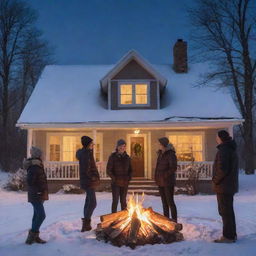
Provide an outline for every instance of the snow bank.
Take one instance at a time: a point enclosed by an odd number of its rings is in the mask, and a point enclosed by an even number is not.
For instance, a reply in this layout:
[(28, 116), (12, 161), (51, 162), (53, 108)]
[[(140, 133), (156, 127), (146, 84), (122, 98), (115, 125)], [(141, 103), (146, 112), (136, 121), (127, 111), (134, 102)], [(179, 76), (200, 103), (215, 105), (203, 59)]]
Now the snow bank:
[[(216, 197), (213, 195), (203, 195), (193, 196), (179, 195), (175, 197), (179, 216), (179, 220), (184, 226), (183, 233), (186, 241), (166, 245), (162, 244), (158, 245), (148, 245), (136, 248), (134, 251), (126, 247), (117, 248), (109, 244), (97, 241), (93, 231), (84, 233), (80, 233), (82, 212), (84, 200), (84, 195), (57, 194), (50, 195), (50, 200), (45, 203), (47, 217), (42, 226), (41, 233), (42, 237), (48, 240), (47, 245), (34, 245), (28, 246), (24, 244), (24, 241), (31, 223), (32, 213), (32, 207), (27, 202), (27, 196), (25, 192), (14, 192), (0, 191), (0, 203), (1, 207), (0, 216), (0, 256), (35, 256), (69, 256), (73, 255), (78, 256), (121, 256), (125, 255), (134, 256), (153, 256), (161, 254), (165, 256), (184, 255), (211, 256), (215, 255), (250, 256), (255, 256), (256, 225), (255, 221), (256, 203), (256, 175), (240, 175), (240, 182), (241, 192), (235, 196), (235, 208), (237, 223), (238, 236), (239, 240), (236, 244), (215, 244), (211, 241), (220, 236), (222, 225), (217, 210)], [(109, 213), (111, 205), (111, 193), (97, 193), (97, 198), (98, 204), (93, 217), (92, 222), (94, 229), (99, 221), (99, 216), (103, 214)], [(152, 206), (155, 211), (162, 212), (160, 197), (146, 196), (144, 204), (147, 207)]]

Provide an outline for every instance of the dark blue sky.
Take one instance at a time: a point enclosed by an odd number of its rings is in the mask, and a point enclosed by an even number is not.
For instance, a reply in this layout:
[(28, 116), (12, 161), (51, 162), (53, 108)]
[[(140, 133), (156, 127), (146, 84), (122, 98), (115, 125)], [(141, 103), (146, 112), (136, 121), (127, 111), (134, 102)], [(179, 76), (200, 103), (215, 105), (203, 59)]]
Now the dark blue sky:
[(56, 59), (57, 63), (62, 64), (105, 64), (114, 63), (130, 49), (134, 49), (138, 51), (152, 63), (168, 63), (172, 62), (172, 47), (177, 38), (183, 38), (188, 41), (189, 27), (186, 11), (184, 7), (192, 1), (186, 0), (81, 0), (27, 0), (33, 8), (39, 12), (38, 26), (44, 33), (44, 37), (55, 47)]

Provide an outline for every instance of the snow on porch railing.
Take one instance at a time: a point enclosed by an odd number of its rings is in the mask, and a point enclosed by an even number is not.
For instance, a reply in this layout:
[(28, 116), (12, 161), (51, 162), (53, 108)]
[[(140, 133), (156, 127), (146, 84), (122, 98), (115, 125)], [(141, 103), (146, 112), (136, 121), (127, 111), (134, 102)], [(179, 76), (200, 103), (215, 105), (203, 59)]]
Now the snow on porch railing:
[[(52, 180), (78, 180), (79, 178), (79, 163), (77, 162), (73, 162), (46, 161), (44, 164), (47, 179)], [(106, 171), (106, 166), (105, 162), (97, 162), (96, 164), (101, 178), (107, 178)]]
[[(207, 162), (194, 162), (193, 165), (194, 168), (199, 171), (198, 174), (198, 179), (201, 180), (211, 180), (212, 178), (213, 164), (214, 163), (209, 161)], [(188, 170), (192, 167), (192, 163), (190, 162), (178, 162), (178, 167), (176, 176), (177, 180), (187, 180), (189, 176)]]
[[(78, 180), (79, 178), (79, 166), (78, 162), (51, 162), (49, 161), (44, 163), (45, 167), (45, 171), (48, 179), (51, 180)], [(213, 162), (194, 162), (194, 167), (200, 169), (199, 176), (199, 180), (210, 180), (212, 176), (212, 172)], [(191, 166), (191, 162), (178, 162), (177, 179), (178, 180), (187, 180), (188, 178), (188, 170)], [(97, 162), (96, 164), (99, 172), (102, 179), (109, 179), (109, 178), (106, 173), (106, 162)]]

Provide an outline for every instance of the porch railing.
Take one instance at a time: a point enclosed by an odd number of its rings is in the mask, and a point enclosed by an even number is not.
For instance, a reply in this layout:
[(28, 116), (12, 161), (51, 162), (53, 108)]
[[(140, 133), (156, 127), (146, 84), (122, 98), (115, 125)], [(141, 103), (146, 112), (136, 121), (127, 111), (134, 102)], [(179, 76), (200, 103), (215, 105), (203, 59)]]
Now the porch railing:
[[(50, 180), (79, 180), (79, 166), (78, 162), (50, 162), (48, 161), (44, 163), (47, 177)], [(210, 180), (212, 176), (212, 172), (213, 162), (194, 162), (194, 167), (199, 170), (198, 174), (199, 180)], [(178, 165), (177, 176), (177, 180), (187, 180), (189, 177), (189, 170), (191, 166), (191, 162), (179, 162)], [(99, 172), (102, 179), (109, 179), (106, 173), (106, 162), (98, 162), (96, 163)]]

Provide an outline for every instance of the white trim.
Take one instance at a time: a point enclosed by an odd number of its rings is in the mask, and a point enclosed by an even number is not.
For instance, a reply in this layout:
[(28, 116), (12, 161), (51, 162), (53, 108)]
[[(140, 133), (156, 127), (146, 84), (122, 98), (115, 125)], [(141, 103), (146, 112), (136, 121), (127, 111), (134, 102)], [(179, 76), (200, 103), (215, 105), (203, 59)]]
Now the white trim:
[(127, 152), (130, 156), (131, 154), (130, 148), (131, 146), (131, 141), (130, 141), (132, 137), (143, 137), (144, 139), (144, 178), (149, 178), (149, 171), (148, 167), (151, 165), (149, 165), (148, 150), (148, 134), (142, 133), (138, 133), (140, 134), (127, 134)]
[(16, 124), (16, 127), (20, 127), (22, 129), (47, 129), (51, 128), (60, 129), (74, 129), (78, 128), (91, 129), (97, 127), (97, 129), (102, 128), (125, 128), (123, 129), (130, 128), (135, 128), (133, 127), (149, 129), (153, 127), (154, 128), (158, 129), (175, 128), (187, 129), (196, 128), (198, 129), (203, 128), (226, 128), (231, 125), (238, 125), (245, 121), (242, 119), (224, 119), (222, 120), (209, 120), (187, 121), (159, 121), (137, 122), (132, 121), (118, 122), (89, 122), (81, 123), (83, 122), (73, 123), (20, 123)]
[(228, 127), (228, 131), (231, 137), (233, 138), (233, 125), (231, 125)]
[[(148, 177), (146, 178), (150, 179), (153, 179), (152, 166), (152, 153), (151, 148), (152, 147), (148, 146), (148, 170), (147, 168), (148, 172)], [(152, 145), (152, 140), (151, 131), (149, 131), (148, 134), (148, 145)]]
[(170, 131), (166, 132), (166, 137), (170, 138), (169, 137), (169, 136), (174, 135), (201, 135), (202, 137), (202, 161), (204, 162), (206, 158), (206, 144), (205, 135), (205, 131), (186, 131), (188, 132), (180, 131), (174, 131), (168, 132)]
[[(150, 97), (151, 95), (151, 85), (149, 80), (118, 80), (118, 107), (121, 108), (131, 108), (136, 107), (134, 108), (143, 107), (150, 107), (151, 105)], [(120, 88), (122, 84), (131, 84), (132, 86), (132, 99), (133, 103), (131, 104), (121, 104), (121, 92)], [(147, 104), (136, 104), (136, 84), (147, 84)]]
[(28, 129), (27, 132), (27, 158), (29, 158), (31, 156), (30, 151), (31, 148), (33, 144), (33, 131), (32, 129)]

